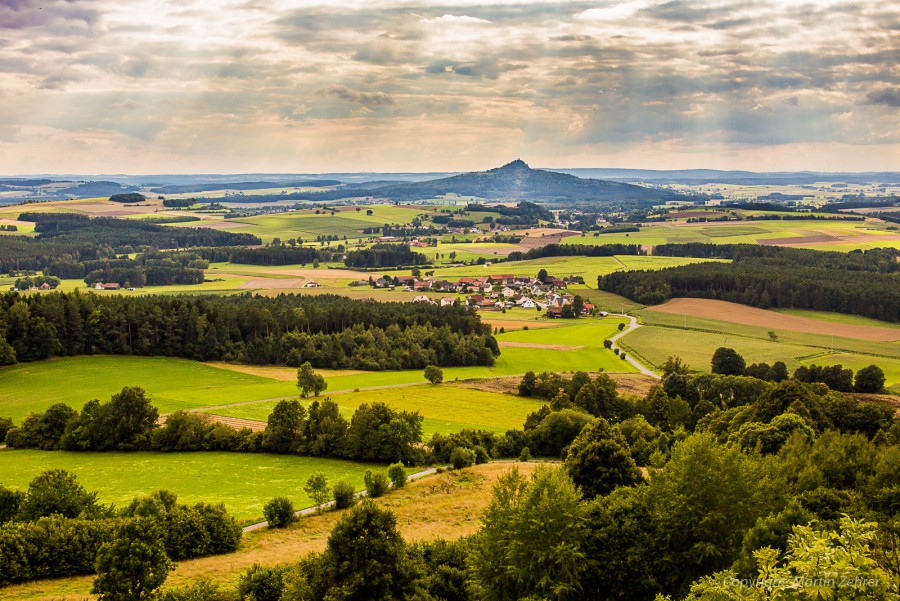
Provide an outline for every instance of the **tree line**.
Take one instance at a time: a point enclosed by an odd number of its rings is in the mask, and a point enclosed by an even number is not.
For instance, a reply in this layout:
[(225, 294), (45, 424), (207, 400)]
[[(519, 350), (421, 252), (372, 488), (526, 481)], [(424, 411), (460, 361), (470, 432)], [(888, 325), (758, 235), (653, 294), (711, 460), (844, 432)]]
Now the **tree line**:
[(338, 458), (387, 463), (399, 461), (410, 465), (425, 461), (424, 451), (416, 445), (422, 441), (422, 417), (416, 412), (397, 411), (382, 403), (361, 404), (348, 420), (341, 415), (338, 405), (330, 399), (315, 399), (308, 407), (297, 400), (282, 400), (274, 407), (264, 431), (254, 432), (247, 428), (237, 430), (213, 421), (207, 415), (180, 411), (170, 414), (161, 425), (158, 410), (141, 388), (125, 387), (105, 403), (95, 399), (86, 403), (80, 412), (63, 403), (54, 404), (45, 411), (29, 414), (19, 426), (6, 428), (5, 441), (9, 448), (78, 451), (148, 451), (171, 452), (207, 451), (257, 452)]
[(241, 529), (222, 504), (197, 503), (191, 506), (178, 503), (176, 494), (162, 490), (135, 499), (127, 506), (119, 510), (98, 501), (96, 492), (88, 492), (71, 473), (59, 469), (45, 471), (33, 479), (25, 492), (0, 486), (0, 586), (33, 580), (95, 573), (98, 559), (126, 530), (140, 528), (149, 544), (158, 545), (168, 559), (182, 560), (234, 552), (241, 541)]
[(731, 263), (705, 262), (653, 271), (622, 271), (598, 277), (598, 289), (619, 294), (642, 304), (658, 304), (674, 297), (709, 298), (740, 303), (762, 308), (794, 308), (845, 313), (893, 322), (900, 321), (900, 251), (893, 249), (876, 249), (844, 253), (752, 245), (717, 245), (693, 243), (660, 245), (654, 249), (654, 255), (731, 259)]
[(338, 260), (343, 255), (343, 247), (339, 245), (336, 249), (278, 244), (261, 248), (231, 247), (220, 247), (196, 249), (197, 253), (205, 259), (211, 262), (227, 262), (239, 264), (262, 265), (270, 266), (299, 264), (303, 265), (310, 264), (316, 261), (327, 262)]
[(646, 251), (636, 244), (613, 244), (595, 245), (573, 244), (549, 244), (544, 246), (530, 249), (526, 252), (514, 251), (508, 255), (507, 260), (514, 261), (536, 259), (545, 257), (568, 256), (581, 256), (594, 257), (620, 255), (645, 255)]
[(328, 295), (318, 296), (280, 295), (272, 299), (248, 294), (224, 297), (210, 296), (127, 296), (53, 292), (41, 295), (21, 295), (10, 291), (0, 297), (0, 364), (44, 359), (54, 355), (67, 356), (90, 354), (173, 356), (199, 360), (222, 360), (258, 364), (283, 364), (298, 366), (309, 360), (314, 367), (367, 369), (422, 369), (426, 366), (492, 365), (500, 351), (489, 325), (483, 324), (475, 311), (462, 307), (441, 307), (425, 303), (380, 303)]
[(348, 268), (377, 268), (427, 264), (428, 260), (425, 255), (414, 251), (406, 244), (377, 243), (367, 249), (354, 250), (347, 253), (344, 262)]
[(108, 245), (115, 248), (126, 246), (144, 246), (157, 249), (184, 248), (203, 246), (248, 245), (261, 244), (261, 240), (254, 235), (229, 232), (207, 228), (166, 227), (138, 220), (120, 219), (109, 217), (90, 217), (86, 215), (66, 213), (43, 213), (25, 212), (19, 215), (18, 220), (35, 222), (36, 239)]

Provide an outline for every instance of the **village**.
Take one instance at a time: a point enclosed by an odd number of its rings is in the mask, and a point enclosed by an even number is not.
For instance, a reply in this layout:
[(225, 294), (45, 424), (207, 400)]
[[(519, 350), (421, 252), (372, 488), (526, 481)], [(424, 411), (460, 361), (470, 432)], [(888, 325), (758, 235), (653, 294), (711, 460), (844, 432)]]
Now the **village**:
[[(578, 275), (561, 278), (548, 275), (542, 270), (537, 277), (507, 274), (460, 278), (455, 282), (437, 278), (421, 278), (414, 275), (385, 276), (352, 282), (350, 286), (367, 286), (421, 293), (413, 298), (411, 302), (424, 302), (446, 306), (462, 304), (484, 311), (501, 311), (514, 308), (531, 309), (545, 313), (549, 317), (574, 317), (593, 314), (596, 310), (595, 305), (583, 301), (580, 296), (569, 294), (566, 290), (570, 284), (584, 284), (584, 279)], [(426, 294), (435, 292), (465, 295), (462, 299), (458, 296), (447, 296), (436, 299)]]

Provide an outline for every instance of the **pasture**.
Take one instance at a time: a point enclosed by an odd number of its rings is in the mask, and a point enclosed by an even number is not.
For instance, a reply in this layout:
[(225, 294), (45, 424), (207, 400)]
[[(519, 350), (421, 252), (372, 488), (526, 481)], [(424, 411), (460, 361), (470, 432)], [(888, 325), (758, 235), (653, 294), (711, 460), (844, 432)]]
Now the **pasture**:
[[(539, 409), (543, 402), (511, 395), (460, 387), (449, 384), (439, 385), (423, 384), (330, 395), (331, 399), (339, 404), (342, 413), (348, 420), (359, 405), (366, 403), (385, 403), (398, 410), (418, 411), (424, 416), (423, 425), (424, 439), (428, 440), (435, 433), (448, 434), (467, 429), (480, 429), (500, 432), (521, 427), (528, 414)], [(268, 402), (234, 406), (207, 411), (217, 415), (265, 422), (277, 402)], [(307, 406), (314, 399), (302, 399)], [(330, 396), (323, 392), (323, 397)]]
[[(432, 540), (438, 538), (452, 540), (475, 533), (481, 526), (480, 516), (491, 500), (493, 488), (499, 477), (514, 468), (527, 475), (540, 466), (540, 462), (531, 461), (526, 463), (492, 463), (473, 466), (464, 470), (447, 472), (412, 481), (402, 489), (376, 499), (375, 503), (394, 512), (400, 532), (407, 541)], [(164, 588), (177, 586), (202, 578), (210, 579), (219, 584), (235, 586), (241, 574), (253, 565), (274, 566), (310, 552), (321, 552), (333, 527), (345, 512), (324, 513), (303, 518), (298, 525), (285, 529), (261, 530), (245, 534), (238, 550), (232, 554), (182, 561), (169, 575)], [(57, 601), (61, 599), (82, 600), (88, 598), (93, 576), (82, 576), (32, 582), (0, 588), (0, 601)]]
[(835, 250), (844, 251), (882, 247), (900, 248), (900, 232), (888, 229), (890, 224), (875, 221), (781, 220), (710, 222), (688, 223), (682, 220), (648, 224), (640, 228), (640, 232), (616, 233), (570, 237), (563, 240), (562, 244), (601, 244), (626, 243), (655, 246), (661, 244), (698, 242), (716, 244), (773, 244), (823, 250)]
[(317, 472), (325, 472), (332, 483), (345, 479), (359, 489), (364, 488), (363, 477), (366, 470), (377, 466), (342, 460), (256, 453), (201, 452), (195, 453), (101, 453), (23, 450), (1, 450), (0, 455), (0, 485), (24, 490), (33, 478), (46, 469), (64, 469), (76, 475), (86, 490), (97, 491), (100, 502), (123, 507), (134, 498), (159, 489), (175, 491), (182, 503), (221, 502), (240, 521), (249, 523), (261, 518), (263, 505), (274, 496), (285, 496), (293, 500), (297, 508), (312, 506), (313, 502), (302, 489), (308, 477)]
[[(287, 367), (206, 364), (179, 358), (123, 356), (78, 356), (0, 367), (0, 415), (18, 422), (30, 412), (43, 410), (55, 403), (65, 403), (77, 409), (93, 397), (105, 401), (126, 386), (137, 386), (146, 390), (161, 413), (204, 408), (219, 415), (221, 407), (296, 397), (295, 369)], [(502, 352), (492, 367), (477, 366), (443, 368), (445, 382), (522, 374), (527, 371), (604, 371), (631, 373), (635, 369), (602, 346), (602, 341), (614, 333), (619, 320), (611, 316), (605, 319), (542, 321), (547, 327), (507, 332), (496, 336)], [(389, 403), (394, 394), (403, 408), (421, 411), (430, 432), (450, 432), (464, 427), (505, 428), (519, 425), (531, 408), (520, 413), (507, 396), (458, 390), (445, 401), (440, 401), (436, 389), (431, 395), (403, 394), (397, 386), (421, 384), (413, 390), (428, 391), (421, 370), (372, 372), (345, 370), (319, 370), (328, 382), (327, 394), (333, 394), (340, 404), (354, 409), (360, 402), (351, 397), (344, 404), (339, 393), (353, 392), (357, 389), (389, 388), (393, 392), (378, 391)], [(459, 409), (466, 398), (471, 398), (467, 407)]]
[(791, 371), (802, 364), (842, 364), (855, 370), (874, 363), (885, 371), (888, 389), (900, 393), (900, 329), (897, 325), (868, 319), (808, 311), (793, 313), (768, 311), (731, 303), (698, 299), (677, 299), (657, 307), (650, 307), (636, 312), (645, 325), (621, 339), (620, 344), (634, 355), (657, 367), (661, 366), (669, 355), (678, 356), (695, 370), (708, 372), (712, 355), (716, 348), (723, 346), (732, 347), (742, 354), (748, 363), (784, 361)]

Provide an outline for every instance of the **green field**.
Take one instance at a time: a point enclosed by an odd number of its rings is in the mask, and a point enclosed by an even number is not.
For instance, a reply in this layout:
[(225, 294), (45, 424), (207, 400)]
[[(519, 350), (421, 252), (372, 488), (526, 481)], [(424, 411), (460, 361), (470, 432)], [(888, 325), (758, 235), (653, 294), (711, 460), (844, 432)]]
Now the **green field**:
[[(233, 220), (232, 223), (241, 224), (227, 231), (253, 233), (268, 242), (277, 237), (286, 240), (299, 237), (305, 242), (314, 241), (318, 235), (336, 235), (340, 238), (357, 239), (374, 235), (361, 233), (363, 229), (389, 224), (402, 224), (410, 222), (417, 216), (433, 212), (433, 207), (409, 208), (386, 205), (362, 206), (360, 211), (342, 211), (332, 215), (328, 213), (317, 214), (312, 209), (257, 216)], [(366, 210), (373, 210), (373, 215), (366, 215)]]
[[(601, 244), (624, 243), (647, 245), (696, 242), (723, 244), (747, 243), (756, 244), (761, 240), (817, 237), (828, 236), (829, 240), (799, 242), (798, 246), (823, 250), (847, 250), (900, 246), (900, 233), (886, 229), (890, 226), (882, 223), (816, 220), (792, 220), (786, 221), (768, 220), (764, 221), (687, 224), (683, 221), (651, 224), (641, 227), (639, 232), (605, 234), (569, 237), (563, 240), (563, 244)], [(872, 240), (870, 236), (891, 236), (889, 240)]]
[(195, 453), (83, 453), (54, 451), (2, 450), (0, 454), (0, 484), (23, 490), (36, 475), (47, 469), (64, 469), (75, 474), (86, 489), (98, 492), (100, 501), (122, 507), (136, 497), (160, 489), (175, 491), (182, 503), (222, 502), (231, 513), (243, 523), (261, 520), (263, 504), (275, 496), (285, 496), (293, 500), (296, 508), (310, 507), (314, 503), (302, 489), (310, 475), (320, 471), (327, 474), (331, 482), (346, 479), (358, 489), (364, 488), (363, 475), (372, 465), (341, 460), (269, 454), (207, 452)]
[(658, 269), (689, 264), (704, 261), (701, 259), (670, 257), (638, 256), (621, 255), (606, 257), (546, 257), (538, 259), (497, 263), (489, 266), (477, 265), (458, 267), (438, 267), (435, 271), (435, 277), (455, 281), (462, 277), (474, 277), (501, 274), (536, 276), (541, 269), (546, 269), (549, 274), (559, 277), (575, 275), (583, 277), (586, 285), (594, 290), (597, 285), (597, 277), (621, 270)]
[[(276, 378), (263, 367), (256, 373), (247, 373), (178, 358), (121, 356), (80, 356), (0, 367), (0, 416), (12, 417), (17, 423), (30, 412), (44, 410), (52, 404), (62, 402), (79, 409), (88, 401), (95, 398), (105, 401), (126, 386), (138, 386), (146, 390), (162, 414), (182, 409), (198, 409), (293, 397), (297, 395), (292, 368), (282, 368)], [(504, 346), (494, 366), (453, 367), (444, 369), (445, 382), (521, 374), (527, 371), (588, 371), (633, 372), (634, 368), (602, 347), (602, 340), (613, 334), (620, 320), (612, 316), (602, 320), (559, 321), (555, 327), (512, 331), (497, 335), (498, 341), (536, 346)], [(464, 427), (503, 429), (518, 425), (531, 408), (521, 414), (507, 396), (456, 389), (457, 398), (449, 398), (446, 404), (436, 402), (434, 395), (421, 397), (394, 388), (394, 392), (378, 391), (378, 395), (390, 402), (393, 395), (398, 395), (398, 407), (421, 410), (430, 432), (455, 431)], [(329, 387), (326, 393), (342, 393), (361, 389), (425, 383), (420, 370), (369, 372), (323, 370)], [(463, 414), (455, 404), (468, 395), (472, 400)], [(353, 408), (360, 402), (349, 396), (340, 404)], [(429, 391), (429, 387), (421, 386), (414, 390)], [(547, 345), (561, 345), (565, 348), (551, 348)]]
[[(619, 344), (634, 356), (658, 368), (670, 355), (680, 357), (692, 370), (709, 371), (711, 357), (716, 349), (723, 346), (736, 349), (748, 363), (784, 361), (790, 370), (813, 363), (828, 365), (840, 363), (855, 370), (873, 364), (883, 368), (887, 378), (886, 387), (894, 393), (900, 393), (900, 343), (880, 342), (779, 330), (775, 341), (769, 338), (769, 328), (751, 326), (709, 319), (676, 315), (641, 309), (638, 314), (646, 325), (620, 339)], [(802, 312), (803, 317), (822, 318), (823, 313)], [(886, 325), (874, 320), (864, 320), (863, 325)], [(833, 321), (839, 320), (834, 314), (823, 314)], [(827, 321), (823, 326), (823, 331), (827, 331)], [(856, 317), (845, 323), (855, 322)]]
[[(349, 419), (355, 409), (363, 403), (383, 402), (398, 410), (418, 411), (427, 417), (423, 420), (424, 439), (428, 440), (434, 432), (446, 434), (468, 429), (480, 429), (500, 432), (521, 427), (528, 414), (539, 409), (543, 402), (507, 394), (488, 392), (447, 384), (439, 386), (425, 384), (416, 386), (409, 386), (334, 395), (330, 398), (340, 405), (342, 413)], [(266, 421), (276, 402), (271, 401), (257, 404), (236, 406), (218, 410), (209, 410), (214, 414), (261, 421)], [(306, 399), (306, 405), (313, 399)]]

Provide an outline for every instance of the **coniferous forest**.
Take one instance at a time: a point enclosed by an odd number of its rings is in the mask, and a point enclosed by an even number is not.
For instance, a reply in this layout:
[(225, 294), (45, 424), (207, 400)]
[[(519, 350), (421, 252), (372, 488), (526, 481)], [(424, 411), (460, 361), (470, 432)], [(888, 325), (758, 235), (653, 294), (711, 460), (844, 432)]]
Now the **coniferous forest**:
[(274, 298), (246, 295), (223, 297), (153, 296), (127, 297), (72, 293), (26, 295), (10, 292), (0, 296), (0, 365), (59, 356), (91, 354), (174, 356), (198, 360), (222, 360), (258, 364), (285, 364), (297, 367), (308, 360), (314, 367), (376, 370), (393, 369), (421, 369), (428, 365), (447, 366), (492, 365), (500, 350), (489, 329), (472, 310), (460, 307), (442, 307), (425, 303), (383, 303), (355, 300), (333, 295), (311, 297), (283, 295)]
[(718, 245), (693, 243), (659, 245), (654, 250), (654, 255), (731, 259), (730, 263), (706, 262), (652, 271), (619, 271), (598, 278), (598, 287), (602, 290), (619, 294), (642, 304), (658, 304), (675, 297), (708, 298), (740, 303), (762, 308), (790, 308), (847, 313), (892, 322), (900, 321), (900, 251), (893, 249), (877, 249), (845, 253), (753, 245)]

